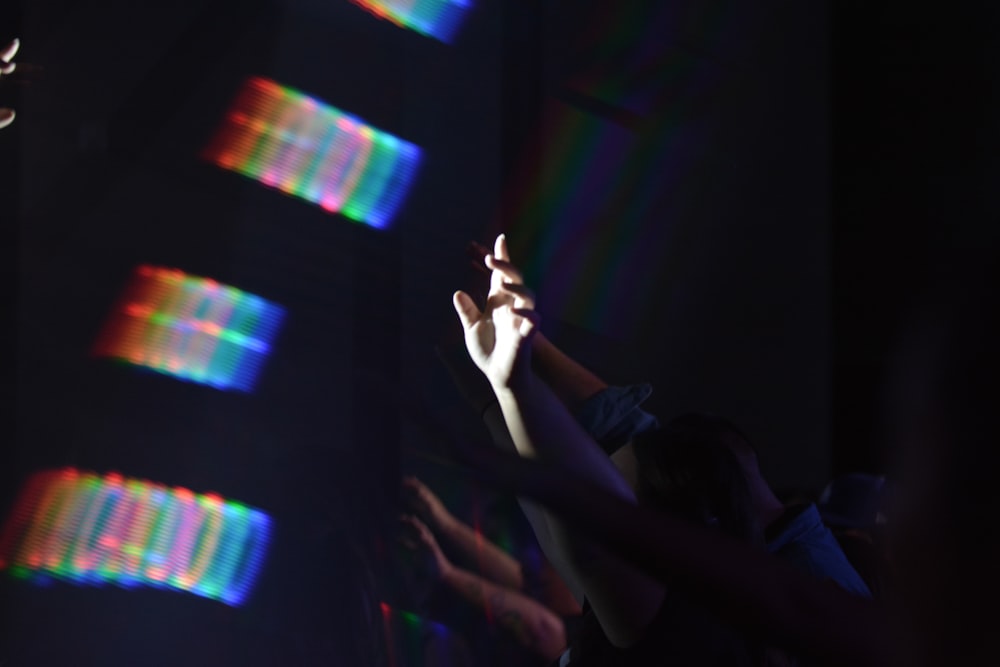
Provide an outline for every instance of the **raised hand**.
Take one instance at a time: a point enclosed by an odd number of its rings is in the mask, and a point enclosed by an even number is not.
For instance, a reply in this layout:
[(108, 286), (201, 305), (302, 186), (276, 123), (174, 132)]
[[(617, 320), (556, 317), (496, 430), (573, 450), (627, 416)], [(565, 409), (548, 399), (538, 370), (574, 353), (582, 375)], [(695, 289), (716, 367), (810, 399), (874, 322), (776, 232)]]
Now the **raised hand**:
[(425, 574), (435, 580), (442, 580), (454, 567), (444, 554), (432, 532), (421, 520), (414, 516), (405, 514), (400, 516), (402, 533), (399, 539), (400, 543), (419, 558), (419, 565)]
[[(14, 39), (8, 44), (0, 50), (0, 76), (10, 74), (16, 69), (16, 64), (12, 61), (19, 48), (20, 44), (18, 39)], [(0, 108), (0, 129), (4, 128), (12, 123), (15, 117), (15, 113), (12, 109), (6, 108)]]
[(490, 292), (482, 312), (466, 292), (456, 292), (452, 301), (465, 330), (466, 345), (472, 359), (493, 385), (494, 389), (507, 387), (517, 378), (523, 376), (528, 369), (530, 341), (537, 329), (539, 318), (534, 309), (534, 295), (523, 283), (521, 273), (510, 263), (504, 234), (496, 239), (494, 254), (485, 256), (484, 265), (491, 270)]
[(405, 496), (409, 504), (422, 520), (435, 529), (440, 529), (447, 526), (455, 518), (432, 490), (416, 477), (404, 477), (402, 484)]

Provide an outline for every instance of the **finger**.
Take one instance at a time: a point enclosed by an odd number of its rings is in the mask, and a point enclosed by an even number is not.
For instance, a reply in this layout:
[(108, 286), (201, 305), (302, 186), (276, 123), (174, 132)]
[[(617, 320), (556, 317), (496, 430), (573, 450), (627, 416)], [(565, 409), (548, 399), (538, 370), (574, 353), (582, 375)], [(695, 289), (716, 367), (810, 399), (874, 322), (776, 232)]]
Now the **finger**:
[(505, 234), (499, 234), (495, 242), (494, 255), (498, 258), (505, 261), (509, 261), (510, 259), (507, 246), (507, 242)]
[(406, 522), (412, 526), (417, 532), (422, 535), (429, 532), (429, 530), (422, 520), (418, 516), (414, 515), (406, 515)]
[(485, 264), (495, 272), (499, 272), (508, 282), (523, 283), (523, 277), (521, 273), (514, 265), (507, 261), (500, 259), (493, 255), (487, 255)]
[(479, 272), (488, 274), (490, 271), (484, 264), (484, 258), (490, 252), (486, 247), (474, 241), (470, 241), (466, 248), (466, 254), (469, 259), (470, 263), (475, 270)]
[(404, 517), (399, 517), (399, 537), (414, 540), (418, 535), (418, 530)]
[(510, 283), (504, 283), (501, 287), (502, 291), (515, 295), (515, 308), (535, 309), (535, 295), (532, 289), (520, 284)]
[(471, 267), (478, 272), (488, 275), (491, 273), (490, 271), (484, 264), (483, 258), (481, 256), (469, 261)]
[(470, 296), (463, 291), (457, 291), (453, 296), (453, 304), (458, 315), (463, 325), (464, 329), (468, 330), (480, 319), (481, 313)]
[(519, 308), (512, 308), (511, 312), (516, 315), (520, 316), (522, 319), (519, 325), (519, 332), (526, 340), (530, 340), (537, 332), (541, 321), (540, 315), (534, 310)]
[(429, 529), (424, 528), (419, 535), (419, 539), (421, 543), (433, 551), (437, 551), (439, 547), (437, 543), (436, 539)]
[(15, 38), (0, 51), (0, 59), (7, 61), (12, 60), (18, 51), (20, 44), (19, 39)]
[(11, 109), (5, 109), (0, 109), (0, 129), (4, 128), (12, 123), (15, 117), (15, 112)]
[(5, 61), (7, 60), (0, 59), (0, 73), (5, 74), (11, 74), (16, 68), (16, 63), (10, 62)]
[(489, 253), (489, 249), (479, 243), (471, 240), (466, 247), (466, 253), (470, 258), (481, 262), (484, 256)]
[(493, 261), (493, 256), (488, 254), (484, 259), (484, 263), (490, 272), (490, 284), (489, 295), (492, 296), (498, 293), (504, 280), (504, 275), (494, 270), (493, 270), (491, 262)]

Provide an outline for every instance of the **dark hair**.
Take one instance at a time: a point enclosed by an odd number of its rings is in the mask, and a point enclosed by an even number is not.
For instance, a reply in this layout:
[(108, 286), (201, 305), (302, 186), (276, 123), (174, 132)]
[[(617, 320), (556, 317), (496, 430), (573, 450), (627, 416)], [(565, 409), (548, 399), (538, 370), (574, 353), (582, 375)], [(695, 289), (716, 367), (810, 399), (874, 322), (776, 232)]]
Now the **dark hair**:
[(756, 543), (762, 543), (761, 530), (755, 517), (746, 476), (729, 440), (735, 435), (746, 441), (738, 429), (725, 420), (707, 415), (687, 414), (671, 420), (661, 428), (636, 437), (633, 444), (638, 464), (638, 494), (640, 502), (703, 524), (715, 526), (730, 536)]

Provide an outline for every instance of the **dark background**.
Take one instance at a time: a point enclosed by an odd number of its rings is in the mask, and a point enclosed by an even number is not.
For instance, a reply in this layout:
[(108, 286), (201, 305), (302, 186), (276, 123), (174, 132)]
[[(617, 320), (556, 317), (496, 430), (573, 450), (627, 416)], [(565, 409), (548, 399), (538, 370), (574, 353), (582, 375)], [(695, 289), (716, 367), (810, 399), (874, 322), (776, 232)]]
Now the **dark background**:
[[(6, 610), (0, 656), (4, 664), (370, 664), (381, 650), (371, 610), (392, 562), (379, 549), (401, 466), (418, 472), (466, 519), (501, 501), (420, 452), (442, 455), (442, 442), (411, 417), (418, 410), (471, 439), (482, 434), (432, 353), (435, 343), (457, 340), (450, 292), (476, 286), (462, 249), (504, 229), (538, 294), (548, 333), (611, 382), (651, 381), (657, 390), (648, 407), (662, 417), (693, 408), (727, 415), (747, 428), (775, 485), (817, 490), (835, 473), (886, 468), (878, 414), (885, 360), (908, 307), (941, 262), (992, 235), (997, 215), (996, 9), (969, 4), (920, 9), (902, 3), (700, 2), (478, 2), (451, 45), (378, 21), (344, 0), (179, 1), (160, 8), (124, 2), (35, 0), (2, 14), (0, 40), (21, 36), (19, 62), (40, 65), (0, 84), (0, 104), (18, 109), (16, 124), (0, 132), (5, 328), (4, 392), (7, 456), (0, 508), (6, 513), (25, 477), (37, 470), (66, 465), (151, 479), (240, 500), (270, 513), (278, 529), (256, 593), (241, 610), (180, 593), (2, 583)], [(299, 88), (423, 148), (424, 163), (391, 231), (374, 231), (196, 159), (243, 80), (255, 74)], [(284, 305), (289, 314), (253, 395), (229, 394), (89, 358), (87, 350), (135, 264), (163, 264), (231, 284)]]

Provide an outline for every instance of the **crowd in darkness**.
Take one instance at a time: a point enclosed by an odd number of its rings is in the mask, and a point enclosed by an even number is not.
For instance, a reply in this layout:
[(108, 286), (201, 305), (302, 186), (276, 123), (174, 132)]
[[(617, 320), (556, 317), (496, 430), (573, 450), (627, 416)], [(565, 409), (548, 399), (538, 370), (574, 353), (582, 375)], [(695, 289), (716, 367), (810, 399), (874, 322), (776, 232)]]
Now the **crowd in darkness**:
[[(834, 479), (818, 498), (789, 501), (774, 491), (762, 473), (753, 439), (725, 416), (707, 413), (655, 416), (642, 407), (653, 389), (647, 385), (611, 386), (544, 336), (534, 298), (500, 236), (491, 250), (481, 248), (483, 281), (490, 285), (484, 302), (456, 291), (453, 306), (464, 331), (464, 346), (438, 350), (458, 389), (483, 423), (492, 447), (455, 447), (454, 458), (481, 481), (517, 499), (540, 555), (531, 559), (497, 546), (480, 528), (467, 525), (420, 478), (403, 476), (396, 537), (408, 569), (417, 572), (408, 610), (451, 630), (425, 641), (426, 653), (395, 656), (403, 664), (611, 666), (648, 665), (995, 665), (993, 604), (997, 594), (996, 548), (989, 529), (1000, 508), (992, 488), (997, 454), (991, 439), (1000, 390), (1000, 319), (994, 296), (1000, 287), (1000, 262), (969, 260), (926, 297), (899, 334), (885, 409), (893, 468), (884, 476), (856, 474)], [(1, 51), (0, 73), (10, 74), (18, 42)], [(13, 111), (0, 108), (0, 128), (14, 121)]]
[[(515, 494), (543, 555), (540, 565), (517, 561), (450, 514), (430, 488), (412, 477), (405, 480), (404, 542), (412, 553), (427, 553), (442, 597), (421, 611), (433, 615), (447, 596), (459, 597), (478, 611), (465, 625), (486, 624), (494, 631), (452, 654), (453, 664), (494, 664), (564, 665), (734, 665), (947, 664), (954, 659), (992, 665), (988, 604), (994, 589), (993, 546), (983, 531), (996, 502), (987, 491), (995, 455), (985, 437), (996, 391), (988, 379), (1000, 369), (994, 344), (998, 321), (989, 295), (1000, 279), (994, 263), (970, 261), (928, 294), (899, 337), (885, 409), (894, 468), (888, 475), (850, 474), (833, 480), (816, 499), (778, 497), (761, 472), (753, 440), (725, 416), (697, 412), (660, 419), (641, 407), (653, 389), (647, 385), (611, 386), (559, 349), (542, 333), (532, 291), (524, 285), (501, 234), (491, 252), (482, 251), (491, 286), (484, 304), (458, 291), (453, 304), (465, 331), (465, 347), (438, 351), (460, 391), (483, 421), (494, 447), (457, 447), (454, 454), (482, 480)], [(434, 535), (478, 565), (467, 572), (451, 564)], [(483, 642), (507, 646), (508, 651), (482, 653)]]

